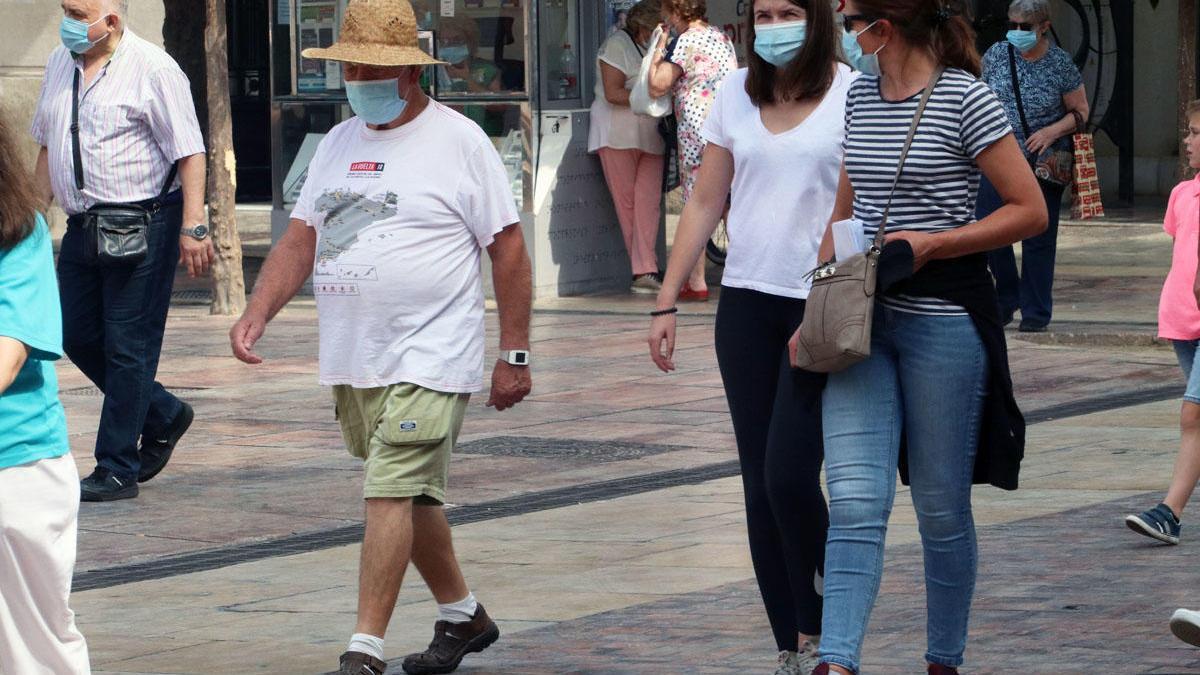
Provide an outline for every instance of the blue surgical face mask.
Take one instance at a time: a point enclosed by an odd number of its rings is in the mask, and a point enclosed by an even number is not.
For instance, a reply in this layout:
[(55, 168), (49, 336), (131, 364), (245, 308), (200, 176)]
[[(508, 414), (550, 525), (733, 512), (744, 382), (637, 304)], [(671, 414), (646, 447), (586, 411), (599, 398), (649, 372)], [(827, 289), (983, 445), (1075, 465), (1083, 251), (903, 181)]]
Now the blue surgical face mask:
[(755, 25), (754, 50), (762, 59), (780, 69), (792, 62), (798, 54), (803, 46), (806, 38), (806, 21), (800, 20), (791, 22), (759, 25)]
[(438, 52), (439, 59), (455, 65), (459, 64), (466, 60), (469, 56), (469, 48), (465, 45), (451, 45), (442, 47)]
[(398, 93), (398, 77), (384, 80), (356, 81), (346, 81), (346, 92), (349, 103), (355, 114), (368, 124), (381, 125), (393, 122), (403, 114), (407, 103)]
[(878, 61), (878, 53), (885, 47), (886, 43), (872, 54), (864, 54), (861, 46), (858, 41), (858, 36), (867, 31), (878, 22), (873, 22), (858, 32), (844, 31), (842, 39), (843, 49), (851, 67), (864, 73), (871, 75), (879, 76), (881, 72)]
[(1010, 30), (1006, 35), (1008, 41), (1021, 52), (1025, 53), (1030, 51), (1036, 47), (1040, 39), (1038, 34), (1034, 31)]
[(94, 42), (89, 39), (88, 35), (91, 27), (105, 20), (107, 15), (90, 24), (64, 16), (60, 25), (60, 38), (64, 46), (74, 54), (83, 54), (109, 35), (108, 33)]

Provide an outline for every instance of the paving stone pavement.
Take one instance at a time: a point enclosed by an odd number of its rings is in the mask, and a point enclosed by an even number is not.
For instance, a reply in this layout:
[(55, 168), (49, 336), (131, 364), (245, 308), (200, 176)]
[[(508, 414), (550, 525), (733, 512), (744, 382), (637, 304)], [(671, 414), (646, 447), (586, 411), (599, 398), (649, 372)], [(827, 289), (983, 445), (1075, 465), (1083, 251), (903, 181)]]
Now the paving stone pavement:
[[(737, 456), (711, 344), (715, 303), (686, 306), (680, 321), (676, 374), (657, 374), (646, 356), (647, 298), (607, 297), (540, 301), (534, 317), (535, 394), (513, 411), (498, 414), (473, 399), (452, 469), (451, 501), (465, 512), (493, 504), (519, 505), (492, 516), (481, 510), (454, 532), (469, 579), (505, 632), (497, 647), (464, 663), (466, 673), (770, 673), (774, 658), (746, 549), (739, 480), (707, 469), (726, 465)], [(198, 418), (167, 470), (132, 501), (82, 507), (78, 574), (133, 570), (121, 583), (101, 583), (75, 594), (74, 601), (99, 673), (318, 673), (334, 663), (352, 627), (358, 547), (343, 536), (361, 522), (361, 467), (343, 451), (328, 392), (315, 385), (316, 321), (312, 301), (297, 300), (278, 316), (260, 346), (267, 363), (254, 369), (231, 359), (225, 335), (231, 321), (191, 306), (173, 308), (159, 379), (195, 405)], [(1124, 512), (1148, 507), (1167, 482), (1178, 440), (1178, 368), (1171, 350), (1153, 339), (1157, 292), (1169, 261), (1170, 241), (1154, 223), (1112, 222), (1062, 228), (1055, 330), (1044, 336), (1009, 335), (1013, 373), (1022, 407), (1033, 414), (1021, 489), (1011, 494), (984, 487), (975, 491), (982, 569), (966, 672), (1162, 673), (1200, 671), (1200, 654), (1170, 638), (1165, 622), (1177, 605), (1200, 605), (1200, 569), (1189, 557), (1190, 539), (1177, 549), (1149, 546), (1120, 525)], [(912, 509), (901, 489), (889, 536), (887, 570), (864, 659), (869, 672), (917, 673), (924, 640), (919, 547)], [(74, 453), (83, 473), (89, 471), (101, 398), (73, 366), (59, 368)], [(410, 574), (387, 640), (390, 657), (423, 648), (435, 611), (416, 574)], [(170, 567), (170, 574), (136, 576), (146, 565)], [(236, 551), (259, 545), (267, 555), (240, 559)], [(301, 540), (318, 544), (299, 550), (273, 544)], [(206, 567), (171, 566), (207, 555)]]

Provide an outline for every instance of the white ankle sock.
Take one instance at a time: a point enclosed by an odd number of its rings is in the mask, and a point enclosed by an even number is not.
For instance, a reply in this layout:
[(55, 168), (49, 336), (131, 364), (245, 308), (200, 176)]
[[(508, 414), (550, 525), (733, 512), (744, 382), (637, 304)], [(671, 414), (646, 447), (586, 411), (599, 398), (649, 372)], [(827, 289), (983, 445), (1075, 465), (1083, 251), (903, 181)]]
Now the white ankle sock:
[(353, 651), (366, 654), (380, 660), (384, 660), (384, 639), (369, 634), (355, 633), (351, 637), (347, 651)]
[(439, 611), (438, 619), (452, 623), (464, 623), (470, 621), (475, 615), (478, 605), (475, 596), (469, 592), (467, 597), (457, 602), (438, 605)]

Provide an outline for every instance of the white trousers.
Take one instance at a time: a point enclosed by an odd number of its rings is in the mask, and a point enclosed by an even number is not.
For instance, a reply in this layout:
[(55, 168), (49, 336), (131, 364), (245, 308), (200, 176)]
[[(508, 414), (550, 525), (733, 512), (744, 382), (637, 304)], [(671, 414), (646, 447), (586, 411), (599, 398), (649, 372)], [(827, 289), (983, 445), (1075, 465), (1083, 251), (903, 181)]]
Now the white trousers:
[(79, 478), (74, 460), (69, 453), (63, 456), (0, 470), (0, 673), (7, 675), (87, 675), (91, 673), (85, 639), (76, 627), (73, 613), (68, 603), (76, 556), (77, 522), (80, 495)]

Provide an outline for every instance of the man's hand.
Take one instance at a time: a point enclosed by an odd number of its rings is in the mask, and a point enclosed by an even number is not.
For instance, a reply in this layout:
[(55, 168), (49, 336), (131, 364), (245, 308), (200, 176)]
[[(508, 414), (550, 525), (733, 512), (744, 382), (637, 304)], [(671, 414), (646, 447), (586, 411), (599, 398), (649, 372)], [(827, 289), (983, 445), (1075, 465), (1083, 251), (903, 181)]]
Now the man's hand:
[(532, 386), (531, 374), (528, 366), (514, 366), (498, 358), (493, 370), (491, 391), (486, 405), (502, 411), (512, 407), (521, 401), (530, 393)]
[(190, 277), (195, 278), (206, 275), (215, 256), (215, 252), (211, 237), (207, 237), (200, 241), (187, 234), (181, 234), (180, 239), (180, 264), (187, 268)]
[(262, 364), (262, 358), (253, 352), (253, 346), (261, 338), (265, 331), (267, 320), (263, 317), (246, 313), (234, 325), (230, 331), (230, 340), (233, 353), (237, 359), (248, 364)]

